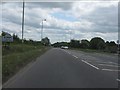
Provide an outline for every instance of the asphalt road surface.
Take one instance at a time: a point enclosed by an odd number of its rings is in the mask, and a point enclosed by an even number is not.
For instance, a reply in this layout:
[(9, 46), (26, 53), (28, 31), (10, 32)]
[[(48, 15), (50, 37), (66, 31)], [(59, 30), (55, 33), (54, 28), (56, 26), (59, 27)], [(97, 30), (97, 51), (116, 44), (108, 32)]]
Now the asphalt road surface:
[(120, 81), (120, 79), (118, 79), (118, 71), (119, 73), (118, 67), (120, 67), (120, 66), (118, 63), (118, 56), (116, 55), (109, 55), (94, 53), (88, 53), (80, 51), (71, 50), (67, 50), (58, 48), (54, 48), (48, 51), (44, 54), (42, 56), (38, 57), (36, 61), (31, 63), (19, 72), (7, 82), (3, 85), (3, 88), (118, 88), (118, 84)]

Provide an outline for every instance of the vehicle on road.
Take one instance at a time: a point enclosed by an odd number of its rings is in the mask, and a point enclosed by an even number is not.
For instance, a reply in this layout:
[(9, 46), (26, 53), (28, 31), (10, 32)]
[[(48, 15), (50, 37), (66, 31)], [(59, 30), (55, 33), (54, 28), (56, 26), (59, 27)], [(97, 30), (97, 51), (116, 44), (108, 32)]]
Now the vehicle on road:
[(61, 46), (62, 49), (68, 49), (68, 46)]

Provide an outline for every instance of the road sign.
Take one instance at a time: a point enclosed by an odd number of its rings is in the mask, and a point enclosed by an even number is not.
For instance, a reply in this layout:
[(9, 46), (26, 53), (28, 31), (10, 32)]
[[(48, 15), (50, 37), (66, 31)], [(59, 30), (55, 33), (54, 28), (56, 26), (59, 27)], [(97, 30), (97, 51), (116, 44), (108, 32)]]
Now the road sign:
[(13, 36), (9, 35), (11, 34), (7, 34), (4, 36), (2, 36), (2, 42), (13, 42)]

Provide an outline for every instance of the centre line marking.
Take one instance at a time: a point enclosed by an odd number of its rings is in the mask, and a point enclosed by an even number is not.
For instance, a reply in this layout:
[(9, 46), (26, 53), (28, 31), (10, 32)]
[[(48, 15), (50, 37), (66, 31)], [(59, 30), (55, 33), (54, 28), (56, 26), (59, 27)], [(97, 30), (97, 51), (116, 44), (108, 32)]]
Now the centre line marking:
[(91, 64), (86, 61), (83, 60), (81, 61), (89, 65), (98, 70), (99, 68)]
[(110, 69), (103, 69), (101, 70), (110, 71), (120, 71), (120, 70), (116, 70)]
[(78, 58), (77, 56), (73, 55), (73, 57)]
[(116, 79), (116, 80), (120, 82), (120, 79)]
[(97, 65), (107, 66), (116, 67), (120, 67), (120, 66), (114, 65), (103, 64), (99, 64)]

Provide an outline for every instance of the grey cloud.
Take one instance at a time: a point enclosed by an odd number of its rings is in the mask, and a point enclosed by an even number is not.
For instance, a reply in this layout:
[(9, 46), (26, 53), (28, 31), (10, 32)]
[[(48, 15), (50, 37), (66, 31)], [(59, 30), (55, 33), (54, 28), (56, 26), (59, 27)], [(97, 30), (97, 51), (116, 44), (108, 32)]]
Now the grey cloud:
[(16, 7), (17, 8), (18, 7), (22, 7), (23, 3), (21, 2), (2, 2), (1, 5), (2, 3), (2, 7)]
[[(73, 2), (25, 2), (25, 7), (28, 8), (60, 8), (64, 10), (68, 10), (72, 8)], [(12, 7), (18, 7), (22, 8), (23, 3), (21, 2), (3, 2), (2, 5)]]
[(118, 26), (113, 26), (115, 27), (111, 26), (103, 26), (97, 25), (93, 28), (93, 32), (98, 32), (105, 33), (110, 32), (108, 33), (118, 32)]
[[(18, 6), (14, 4), (16, 3), (8, 3), (10, 4), (6, 3), (2, 6), (2, 20), (8, 22), (16, 23), (17, 24), (21, 24), (22, 20), (22, 8), (18, 7), (15, 6)], [(7, 6), (7, 4), (8, 4), (8, 5)]]
[(3, 28), (2, 26), (2, 31), (8, 32), (12, 35), (13, 33), (17, 34), (20, 38), (21, 37), (21, 33), (16, 31), (14, 31), (11, 29)]
[(50, 8), (60, 8), (64, 10), (67, 10), (71, 8), (72, 6), (72, 2), (28, 2), (26, 3), (26, 7), (32, 8), (35, 7)]
[[(9, 33), (13, 33), (13, 31), (11, 31), (11, 30), (6, 28), (2, 28), (2, 31), (9, 32)], [(15, 33), (17, 33), (16, 31)]]
[(47, 33), (48, 33), (52, 35), (54, 34), (59, 35), (57, 34), (61, 35), (59, 34), (63, 35), (66, 35), (71, 33), (67, 32), (69, 30), (57, 29), (46, 29), (45, 27), (44, 32)]
[(91, 27), (91, 31), (100, 32), (104, 33), (109, 32), (118, 32), (118, 28), (117, 30), (118, 24), (118, 10), (117, 6), (115, 7), (116, 6), (112, 6), (107, 8), (105, 7), (103, 7), (95, 9), (95, 11), (94, 11), (88, 15), (82, 16), (81, 18), (89, 21), (94, 23), (92, 29)]
[[(104, 35), (108, 32), (112, 34), (113, 32), (117, 32), (117, 26), (118, 16), (117, 7), (113, 6), (109, 7), (97, 8), (93, 12), (87, 15), (81, 16), (80, 19), (86, 20), (91, 22), (94, 23), (89, 29), (83, 28), (79, 28), (80, 31), (86, 33), (86, 32), (90, 34), (90, 36), (88, 36), (85, 34), (73, 34), (73, 37), (76, 38), (81, 39), (86, 37), (89, 38), (92, 36), (99, 35), (97, 34), (92, 34), (94, 33), (101, 32), (99, 33), (104, 33)], [(31, 9), (31, 12), (29, 13), (26, 12), (25, 17), (25, 37), (28, 37), (36, 39), (36, 36), (38, 36), (38, 40), (39, 40), (39, 36), (36, 29), (40, 29), (41, 31), (40, 21), (37, 19), (40, 19), (39, 16), (36, 16), (33, 11), (33, 14)], [(45, 34), (43, 35), (49, 35), (53, 42), (54, 40), (53, 36), (56, 36), (57, 40), (56, 41), (61, 37), (63, 37), (67, 35), (69, 35), (69, 31), (68, 33), (67, 30), (72, 28), (62, 27), (61, 25), (56, 25), (56, 23), (50, 23), (50, 25), (48, 26), (44, 25), (44, 30)], [(71, 8), (72, 7), (72, 3), (55, 3), (56, 2), (50, 3), (52, 2), (48, 3), (38, 2), (36, 3), (26, 3), (26, 8), (25, 10), (32, 8), (50, 8), (60, 8), (64, 10), (67, 10)], [(5, 22), (11, 22), (17, 24), (21, 26), (22, 17), (17, 15), (15, 14), (17, 13), (10, 14), (6, 11), (7, 12), (3, 12), (2, 20)], [(11, 33), (16, 33), (20, 35), (22, 33), (15, 32), (17, 31), (12, 31), (12, 29), (8, 30), (10, 29), (3, 28), (2, 30), (7, 31)], [(30, 33), (27, 26), (31, 26), (28, 28), (35, 30), (36, 33)], [(17, 6), (13, 4), (13, 5), (8, 5), (8, 8), (12, 8), (11, 7), (13, 8)], [(18, 7), (16, 8), (20, 8), (22, 7), (22, 3), (18, 3)], [(6, 5), (4, 9), (5, 10), (7, 9), (7, 5)], [(77, 30), (74, 28), (73, 27), (72, 30)], [(18, 13), (21, 15), (22, 15), (19, 11)], [(8, 4), (9, 3), (6, 3), (4, 4)], [(32, 32), (34, 32), (33, 30)], [(110, 37), (109, 35), (108, 37)]]
[[(2, 20), (6, 22), (10, 22), (20, 25), (22, 24), (22, 12), (15, 11), (17, 10), (16, 9), (12, 10), (16, 12), (11, 13), (9, 9), (10, 8), (12, 7), (5, 8), (3, 7), (2, 13), (3, 11), (2, 16)], [(25, 24), (26, 26), (30, 26), (36, 28), (41, 28), (40, 23), (41, 22), (40, 19), (41, 19), (40, 16), (36, 15), (37, 14), (32, 13), (32, 10), (31, 13), (26, 11), (29, 9), (25, 9)], [(49, 26), (44, 26), (45, 28), (58, 29), (66, 29), (66, 28), (58, 26), (52, 24)], [(21, 8), (17, 8), (18, 10)]]
[(11, 16), (11, 18), (9, 18), (9, 14), (8, 16), (2, 17), (2, 19), (3, 21), (10, 22), (21, 25), (22, 24), (22, 20), (18, 17)]

